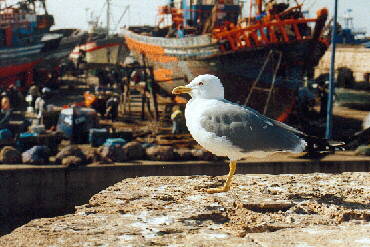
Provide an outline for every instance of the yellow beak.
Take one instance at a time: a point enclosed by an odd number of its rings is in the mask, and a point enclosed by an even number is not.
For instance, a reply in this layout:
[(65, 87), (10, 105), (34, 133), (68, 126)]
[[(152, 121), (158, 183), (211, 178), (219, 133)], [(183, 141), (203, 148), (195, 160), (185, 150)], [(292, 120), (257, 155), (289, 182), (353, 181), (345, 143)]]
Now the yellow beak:
[(178, 87), (177, 87), (172, 90), (172, 94), (178, 94), (189, 93), (193, 90), (192, 89), (184, 86), (180, 86)]

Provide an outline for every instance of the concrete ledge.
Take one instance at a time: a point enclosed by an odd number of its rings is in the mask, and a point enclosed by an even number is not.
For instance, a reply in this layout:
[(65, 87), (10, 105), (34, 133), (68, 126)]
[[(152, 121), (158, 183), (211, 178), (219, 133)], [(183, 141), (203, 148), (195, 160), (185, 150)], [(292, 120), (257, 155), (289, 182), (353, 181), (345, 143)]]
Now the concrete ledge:
[(239, 174), (234, 176), (232, 189), (228, 193), (206, 194), (203, 189), (218, 187), (223, 183), (222, 179), (208, 176), (158, 176), (131, 178), (126, 179), (97, 193), (83, 205), (76, 207), (75, 213), (61, 214), (57, 217), (36, 219), (16, 229), (12, 233), (0, 238), (0, 247), (22, 247), (35, 246), (42, 247), (57, 246), (61, 247), (80, 246), (176, 246), (193, 247), (208, 246), (233, 247), (237, 246), (258, 247), (296, 247), (300, 246), (333, 247), (361, 247), (368, 246), (370, 229), (368, 203), (370, 173), (357, 173), (327, 174), (322, 173), (273, 175), (259, 174)]
[[(228, 170), (227, 162), (222, 161), (208, 162), (198, 161), (176, 162), (164, 162), (138, 161), (123, 164), (101, 165), (90, 165), (85, 167), (67, 168), (60, 166), (0, 165), (0, 217), (7, 219), (15, 217), (36, 217), (54, 215), (58, 212), (64, 212), (73, 211), (74, 206), (86, 203), (92, 195), (126, 178), (149, 176), (180, 176), (201, 175), (218, 176), (227, 174)], [(315, 160), (300, 159), (294, 156), (275, 155), (268, 159), (249, 159), (238, 163), (237, 173), (242, 174), (289, 174), (320, 173), (365, 172), (370, 172), (370, 157), (351, 156), (347, 153), (342, 153)]]

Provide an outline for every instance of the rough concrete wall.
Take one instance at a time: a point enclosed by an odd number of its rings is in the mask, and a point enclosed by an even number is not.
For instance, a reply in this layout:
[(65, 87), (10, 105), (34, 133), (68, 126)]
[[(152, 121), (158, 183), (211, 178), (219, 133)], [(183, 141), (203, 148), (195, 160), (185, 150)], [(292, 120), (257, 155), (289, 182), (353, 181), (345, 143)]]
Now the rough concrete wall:
[(65, 185), (66, 183), (63, 169), (13, 169), (13, 170), (0, 171), (0, 179), (1, 183), (0, 190), (1, 197), (0, 204), (0, 217), (5, 217), (14, 216), (17, 212), (22, 215), (32, 214), (36, 207), (37, 208), (44, 210), (54, 211), (59, 209), (65, 207), (67, 202), (65, 196)]
[[(34, 166), (0, 166), (0, 228), (1, 226), (1, 218), (8, 218), (24, 216), (41, 216), (52, 215), (57, 212), (73, 209), (75, 205), (86, 203), (92, 195), (126, 178), (146, 176), (175, 176), (204, 175), (217, 176), (227, 174), (228, 170), (227, 164), (222, 161), (214, 162), (198, 162), (168, 163), (164, 165), (159, 162), (154, 162), (150, 164), (140, 165), (129, 164), (123, 165), (89, 166), (69, 169), (61, 166), (48, 167)], [(329, 157), (318, 161), (287, 159), (283, 162), (277, 157), (277, 161), (272, 158), (268, 161), (261, 160), (257, 161), (239, 162), (238, 173), (261, 174), (273, 174), (323, 172), (333, 173), (350, 171), (355, 172), (369, 171), (370, 160), (365, 157), (341, 156)]]
[(39, 247), (102, 246), (116, 247), (129, 246), (216, 247), (310, 247), (364, 247), (370, 244), (370, 213), (368, 209), (368, 196), (370, 192), (370, 173), (360, 173), (276, 175), (234, 175), (232, 188), (228, 193), (208, 194), (205, 189), (221, 186), (225, 177), (193, 176), (182, 177), (176, 176), (164, 176), (133, 178), (126, 179), (94, 195), (87, 204), (77, 207), (75, 213), (53, 218), (36, 219), (0, 238), (0, 247), (23, 247), (35, 246)]
[[(341, 67), (346, 67), (352, 70), (354, 74), (355, 81), (360, 82), (364, 81), (364, 76), (366, 73), (370, 73), (370, 49), (357, 47), (356, 48), (350, 47), (338, 47), (336, 50), (336, 56), (335, 60), (336, 68), (337, 69)], [(316, 77), (324, 73), (329, 73), (331, 54), (331, 49), (328, 49), (325, 54), (322, 58), (319, 63), (315, 70), (315, 75)]]
[(55, 214), (55, 212), (73, 210), (74, 206), (85, 203), (92, 195), (125, 178), (132, 177), (143, 176), (179, 175), (200, 174), (204, 174), (212, 168), (209, 174), (214, 175), (219, 175), (227, 173), (227, 167), (222, 161), (217, 164), (199, 165), (188, 165), (184, 164), (163, 166), (159, 165), (126, 165), (96, 166), (82, 167), (69, 169), (61, 166), (50, 167), (32, 166), (10, 166), (2, 165), (0, 168), (0, 229), (2, 219), (11, 219), (14, 217), (42, 217)]

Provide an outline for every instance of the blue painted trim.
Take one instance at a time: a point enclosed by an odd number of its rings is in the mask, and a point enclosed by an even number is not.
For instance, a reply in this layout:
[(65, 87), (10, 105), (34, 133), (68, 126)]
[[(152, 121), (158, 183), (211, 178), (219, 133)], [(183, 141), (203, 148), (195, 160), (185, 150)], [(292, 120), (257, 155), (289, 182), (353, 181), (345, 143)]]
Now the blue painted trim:
[(332, 48), (331, 57), (331, 61), (329, 77), (329, 91), (328, 96), (327, 113), (326, 130), (325, 134), (325, 138), (329, 140), (330, 139), (332, 138), (332, 128), (333, 103), (333, 99), (335, 91), (335, 52), (336, 46), (335, 39), (336, 41), (337, 23), (337, 15), (338, 1), (334, 0), (334, 16), (331, 41)]

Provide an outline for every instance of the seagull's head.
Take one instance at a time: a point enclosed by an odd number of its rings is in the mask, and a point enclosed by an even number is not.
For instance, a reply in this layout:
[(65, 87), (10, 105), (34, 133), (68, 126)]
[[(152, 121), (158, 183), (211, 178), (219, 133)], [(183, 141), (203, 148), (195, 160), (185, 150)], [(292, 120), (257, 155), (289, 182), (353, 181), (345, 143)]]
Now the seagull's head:
[(197, 99), (224, 99), (224, 89), (219, 78), (213, 75), (206, 74), (204, 75), (200, 75), (193, 79), (190, 83), (185, 86), (180, 86), (173, 89), (172, 93), (175, 94), (179, 94), (186, 93), (190, 94), (191, 97)]

